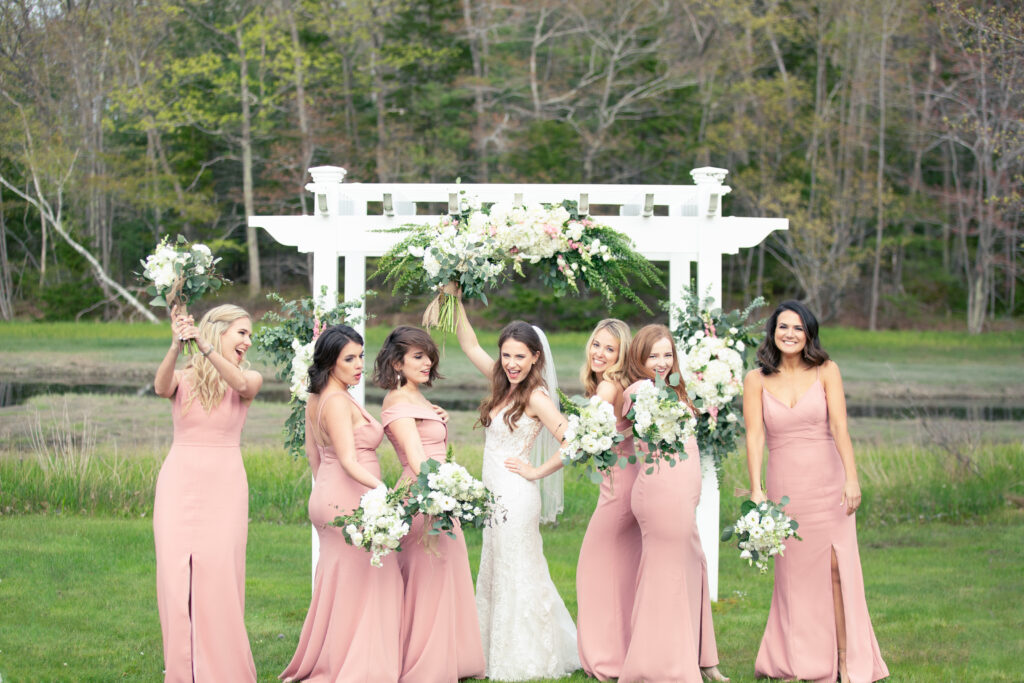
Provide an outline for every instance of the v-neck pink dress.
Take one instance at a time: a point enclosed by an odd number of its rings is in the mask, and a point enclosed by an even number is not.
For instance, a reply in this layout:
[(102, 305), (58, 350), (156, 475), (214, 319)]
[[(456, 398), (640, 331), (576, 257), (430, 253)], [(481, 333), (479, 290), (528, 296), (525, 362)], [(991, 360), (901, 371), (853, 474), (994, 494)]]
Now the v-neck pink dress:
[[(418, 514), (414, 519), (397, 558), (405, 588), (401, 625), (401, 638), (403, 655), (400, 682), (405, 683), (454, 683), (463, 678), (484, 677), (485, 664), (467, 549), (463, 533), (459, 527), (454, 529), (455, 539), (443, 534), (430, 537), (428, 546), (423, 543), (425, 518)], [(381, 423), (403, 466), (402, 478), (415, 481), (417, 477), (409, 465), (407, 455), (389, 428), (392, 423), (401, 418), (414, 418), (426, 456), (439, 462), (446, 461), (448, 427), (432, 409), (403, 401), (383, 411)]]
[[(622, 468), (616, 467), (602, 480), (599, 498), (581, 545), (576, 577), (578, 606), (577, 625), (577, 644), (581, 665), (588, 675), (603, 681), (619, 677), (630, 640), (630, 625), (641, 553), (641, 531), (631, 509), (631, 494), (640, 466), (634, 463)], [(629, 457), (635, 452), (630, 420), (620, 417), (616, 428), (626, 436), (615, 449), (620, 456)]]
[(256, 672), (244, 621), (246, 549), (248, 516), (248, 486), (240, 451), (240, 437), (249, 406), (229, 386), (219, 404), (207, 413), (197, 397), (188, 406), (189, 386), (186, 373), (179, 370), (177, 390), (172, 400), (173, 440), (170, 451), (161, 468), (156, 485), (153, 520), (156, 554), (157, 598), (164, 645), (165, 682), (256, 681)]
[[(361, 497), (369, 488), (350, 477), (342, 467), (331, 444), (314, 443), (320, 461), (309, 503), (309, 515), (319, 537), (320, 547), (311, 603), (295, 654), (280, 678), (287, 681), (308, 681), (318, 683), (396, 683), (399, 678), (401, 657), (400, 632), (402, 601), (402, 582), (395, 552), (385, 556), (381, 567), (370, 566), (371, 553), (346, 543), (341, 529), (329, 524), (339, 515), (350, 513), (359, 506)], [(358, 409), (368, 423), (355, 427), (354, 436), (357, 461), (375, 476), (381, 476), (376, 450), (383, 439), (383, 426), (346, 392), (339, 392), (320, 399), (319, 413), (327, 402), (341, 395)]]
[(768, 451), (766, 495), (776, 502), (786, 495), (791, 500), (784, 510), (798, 522), (801, 541), (787, 540), (784, 555), (774, 559), (774, 587), (768, 620), (755, 665), (756, 676), (833, 683), (839, 674), (831, 573), (831, 552), (837, 554), (846, 625), (848, 675), (851, 683), (869, 683), (889, 676), (878, 646), (867, 609), (856, 532), (856, 514), (848, 515), (845, 506), (841, 506), (845, 472), (829, 427), (828, 409), (823, 385), (819, 378), (794, 406), (788, 406), (762, 388), (762, 408)]

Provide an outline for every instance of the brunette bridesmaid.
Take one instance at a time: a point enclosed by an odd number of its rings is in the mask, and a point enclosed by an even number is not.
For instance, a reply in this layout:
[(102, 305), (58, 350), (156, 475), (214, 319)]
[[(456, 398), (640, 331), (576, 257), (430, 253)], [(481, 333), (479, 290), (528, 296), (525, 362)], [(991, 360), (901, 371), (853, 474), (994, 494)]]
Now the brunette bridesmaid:
[[(790, 497), (785, 511), (799, 522), (802, 541), (787, 541), (786, 552), (774, 561), (774, 588), (768, 620), (755, 665), (755, 675), (820, 682), (867, 683), (888, 677), (867, 609), (856, 534), (856, 511), (862, 500), (849, 432), (840, 370), (819, 344), (817, 320), (804, 305), (794, 300), (781, 303), (766, 323), (766, 336), (757, 353), (759, 368), (747, 374), (744, 384), (744, 414), (752, 501)], [(761, 486), (762, 458), (766, 440), (769, 452), (766, 493)]]
[[(619, 677), (628, 647), (637, 573), (641, 554), (641, 534), (630, 506), (632, 487), (638, 472), (636, 463), (614, 469), (601, 483), (599, 498), (582, 543), (576, 577), (578, 603), (577, 642), (581, 665), (588, 675), (603, 681)], [(630, 344), (630, 329), (623, 321), (607, 318), (598, 323), (587, 342), (584, 362), (580, 375), (586, 397), (597, 395), (612, 405), (616, 415), (621, 415), (624, 396), (626, 358)], [(627, 457), (634, 453), (630, 422), (620, 417), (617, 426), (627, 437), (615, 448), (619, 455)]]
[[(245, 357), (251, 342), (252, 319), (242, 308), (224, 304), (209, 311), (196, 329), (191, 316), (174, 315), (172, 342), (156, 373), (153, 386), (157, 395), (171, 399), (174, 434), (171, 449), (160, 470), (155, 493), (153, 524), (156, 550), (157, 597), (164, 645), (165, 682), (256, 681), (256, 671), (244, 622), (245, 572), (248, 513), (248, 486), (240, 452), (240, 437), (249, 405), (262, 386), (262, 375), (249, 369)], [(193, 341), (198, 349), (181, 372), (175, 370), (176, 361), (185, 341)]]
[[(454, 529), (454, 538), (445, 535), (425, 535), (425, 517), (417, 515), (397, 557), (405, 589), (401, 628), (402, 662), (400, 681), (404, 683), (455, 683), (462, 678), (484, 677), (485, 664), (465, 539), (459, 526)], [(402, 478), (415, 481), (425, 460), (446, 461), (448, 433), (445, 416), (438, 413), (421, 391), (439, 377), (437, 346), (427, 332), (416, 327), (400, 326), (392, 331), (386, 339), (375, 361), (374, 383), (388, 391), (383, 402), (382, 422), (385, 433), (394, 446), (403, 467)]]
[[(696, 523), (696, 510), (701, 494), (700, 458), (695, 438), (685, 444), (686, 459), (671, 467), (663, 463), (647, 475), (649, 467), (641, 464), (631, 493), (631, 508), (641, 530), (642, 546), (631, 624), (631, 638), (619, 681), (623, 683), (698, 683), (702, 680), (727, 681), (718, 668), (718, 657), (711, 611), (706, 562)], [(642, 382), (680, 374), (674, 341), (668, 328), (662, 325), (647, 325), (636, 333), (627, 352), (627, 378), (631, 384), (625, 391), (622, 414), (628, 413), (632, 402), (630, 396)], [(682, 382), (674, 389), (681, 400), (690, 404)], [(646, 447), (639, 441), (638, 449)]]
[(383, 439), (383, 426), (350, 396), (349, 390), (360, 382), (364, 367), (362, 338), (353, 328), (338, 324), (325, 330), (316, 341), (309, 377), (309, 397), (306, 409), (306, 451), (315, 481), (309, 503), (309, 516), (318, 533), (320, 548), (311, 603), (293, 659), (280, 677), (288, 682), (301, 680), (328, 683), (394, 683), (399, 680), (401, 665), (400, 627), (403, 591), (401, 576), (395, 552), (384, 557), (382, 567), (372, 567), (366, 550), (346, 544), (341, 529), (330, 525), (336, 516), (356, 509), (364, 492), (382, 485), (379, 462), (376, 451)]

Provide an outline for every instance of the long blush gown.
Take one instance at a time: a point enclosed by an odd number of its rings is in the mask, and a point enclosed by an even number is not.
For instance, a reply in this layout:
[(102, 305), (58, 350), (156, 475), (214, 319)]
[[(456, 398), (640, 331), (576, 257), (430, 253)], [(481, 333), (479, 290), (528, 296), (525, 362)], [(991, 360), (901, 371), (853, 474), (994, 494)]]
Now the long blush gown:
[[(429, 537), (428, 546), (423, 543), (425, 518), (418, 514), (414, 519), (397, 558), (405, 587), (401, 627), (403, 657), (400, 681), (404, 683), (455, 683), (462, 678), (483, 677), (485, 664), (474, 600), (473, 585), (465, 540), (460, 527), (454, 528), (455, 539), (443, 534)], [(390, 424), (400, 418), (414, 418), (426, 456), (441, 463), (446, 459), (447, 426), (431, 408), (407, 403), (398, 403), (382, 412), (383, 429), (394, 446), (403, 467), (402, 478), (415, 481), (417, 477), (409, 465), (407, 456), (389, 429)]]
[[(597, 505), (588, 525), (581, 547), (576, 576), (578, 605), (577, 626), (577, 645), (581, 666), (588, 675), (603, 681), (619, 677), (630, 640), (630, 628), (641, 550), (641, 532), (631, 509), (632, 488), (640, 467), (634, 463), (622, 469), (616, 467), (602, 481)], [(633, 454), (634, 446), (630, 421), (620, 418), (616, 427), (627, 436), (615, 449), (619, 455), (627, 457)]]
[(505, 458), (514, 457), (528, 463), (532, 446), (541, 429), (541, 423), (523, 414), (511, 431), (503, 420), (506, 408), (502, 408), (485, 431), (482, 480), (507, 510), (507, 519), (484, 529), (476, 596), (476, 602), (489, 680), (522, 681), (540, 678), (557, 678), (574, 672), (579, 666), (576, 644), (576, 628), (550, 576), (539, 528), (541, 498), (538, 484), (509, 471), (504, 464)]
[[(696, 523), (696, 509), (699, 502), (702, 483), (699, 452), (695, 438), (691, 438), (685, 445), (686, 458), (672, 467), (663, 462), (648, 475), (645, 471), (652, 466), (641, 463), (631, 496), (631, 508), (638, 522), (642, 537), (642, 551), (632, 616), (630, 643), (619, 679), (620, 683), (701, 683), (700, 668), (714, 666), (719, 663), (711, 611), (706, 562)], [(626, 390), (627, 396), (622, 412), (626, 415), (631, 404), (628, 396), (633, 387)], [(637, 443), (638, 452), (645, 447)]]
[(157, 595), (163, 639), (166, 682), (256, 681), (256, 672), (244, 623), (244, 601), (248, 508), (248, 486), (240, 452), (240, 436), (249, 407), (230, 386), (217, 407), (207, 414), (197, 397), (185, 411), (189, 390), (186, 373), (179, 371), (177, 390), (172, 400), (173, 442), (159, 473), (155, 494), (153, 522), (156, 553)]
[[(332, 446), (314, 443), (320, 462), (309, 502), (310, 519), (317, 531), (320, 547), (311, 603), (295, 654), (280, 678), (287, 681), (303, 680), (318, 683), (394, 683), (399, 680), (401, 662), (400, 629), (402, 602), (402, 581), (395, 552), (385, 556), (381, 568), (371, 566), (369, 552), (345, 542), (341, 528), (329, 526), (336, 516), (349, 513), (359, 506), (361, 496), (370, 489), (348, 476), (342, 467)], [(339, 392), (320, 399), (319, 413), (329, 399), (342, 395), (356, 406), (368, 423), (356, 428), (354, 433), (357, 461), (375, 476), (381, 476), (376, 450), (383, 439), (383, 426), (345, 392)]]
[(766, 496), (775, 501), (786, 495), (791, 500), (784, 510), (798, 522), (802, 541), (788, 540), (783, 556), (774, 559), (774, 588), (768, 620), (755, 665), (756, 675), (823, 682), (834, 682), (839, 674), (831, 573), (831, 553), (834, 549), (839, 567), (846, 626), (848, 675), (852, 683), (866, 683), (888, 677), (888, 669), (882, 659), (867, 609), (856, 532), (855, 515), (847, 515), (845, 506), (839, 506), (846, 475), (829, 427), (825, 390), (818, 379), (791, 409), (762, 388), (763, 416), (769, 453), (766, 481)]

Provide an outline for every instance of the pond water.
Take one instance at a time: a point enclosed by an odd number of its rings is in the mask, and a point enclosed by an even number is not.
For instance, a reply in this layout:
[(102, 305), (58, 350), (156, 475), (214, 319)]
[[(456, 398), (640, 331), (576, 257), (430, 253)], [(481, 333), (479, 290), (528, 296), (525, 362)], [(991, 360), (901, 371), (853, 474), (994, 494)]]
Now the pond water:
[[(1024, 421), (1024, 403), (994, 403), (990, 401), (916, 401), (912, 404), (888, 399), (870, 403), (851, 402), (847, 405), (848, 415), (854, 418), (911, 419), (923, 414), (933, 418), (940, 417), (962, 420), (989, 422), (1008, 421)], [(21, 404), (33, 396), (48, 394), (94, 394), (154, 396), (152, 384), (135, 385), (115, 384), (72, 384), (0, 381), (0, 408)], [(430, 399), (448, 410), (477, 410), (481, 396), (464, 396), (457, 393), (447, 394), (436, 391), (430, 394)], [(284, 403), (290, 399), (288, 389), (282, 385), (270, 385), (260, 392), (259, 400)], [(367, 398), (370, 402), (379, 404), (385, 393), (381, 390), (368, 388)]]

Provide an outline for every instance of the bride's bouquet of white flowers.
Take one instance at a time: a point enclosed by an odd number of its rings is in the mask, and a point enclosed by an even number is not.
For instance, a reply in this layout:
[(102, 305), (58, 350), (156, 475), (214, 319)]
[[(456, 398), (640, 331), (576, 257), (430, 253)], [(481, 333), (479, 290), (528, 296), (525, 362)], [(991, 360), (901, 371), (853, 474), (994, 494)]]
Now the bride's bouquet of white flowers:
[[(633, 421), (633, 434), (647, 445), (647, 454), (642, 459), (651, 466), (664, 458), (673, 467), (677, 459), (682, 460), (688, 457), (684, 450), (687, 440), (695, 435), (697, 423), (691, 410), (668, 384), (658, 378), (654, 381), (643, 381), (630, 396), (632, 403), (626, 417)], [(669, 384), (675, 384), (680, 380), (674, 373), (669, 379)], [(649, 466), (646, 473), (651, 474), (654, 468)]]
[(456, 523), (465, 528), (469, 526), (480, 529), (496, 521), (506, 513), (494, 494), (464, 468), (450, 459), (442, 463), (429, 458), (422, 463), (417, 481), (412, 484), (410, 491), (409, 506), (413, 513), (422, 513), (431, 519), (429, 535), (437, 535), (443, 532), (452, 537)]
[(567, 466), (572, 465), (583, 466), (586, 474), (595, 483), (602, 483), (602, 473), (619, 464), (620, 456), (612, 449), (625, 438), (617, 429), (613, 406), (596, 395), (587, 400), (577, 396), (571, 402), (569, 410), (576, 410), (568, 418), (568, 426), (563, 435), (563, 444), (560, 450), (563, 463)]
[(346, 542), (354, 546), (360, 547), (371, 553), (370, 565), (381, 568), (383, 557), (393, 551), (401, 551), (401, 541), (410, 530), (411, 514), (405, 504), (409, 491), (409, 482), (404, 482), (390, 490), (383, 484), (364, 493), (360, 500), (360, 505), (350, 514), (336, 517), (332, 524), (341, 528)]
[(439, 293), (424, 315), (423, 325), (453, 331), (457, 321), (456, 295), (460, 289), (464, 297), (480, 299), (487, 303), (485, 290), (495, 288), (512, 272), (524, 277), (523, 263), (533, 264), (541, 279), (558, 297), (570, 291), (578, 294), (581, 284), (600, 293), (610, 305), (619, 294), (650, 311), (630, 287), (628, 277), (636, 277), (648, 284), (659, 282), (660, 276), (648, 260), (635, 252), (631, 241), (624, 235), (577, 213), (575, 203), (566, 201), (556, 205), (536, 204), (496, 204), (487, 206), (462, 192), (458, 209), (434, 224), (401, 226), (394, 231), (411, 233), (380, 258), (377, 274), (383, 274), (385, 282), (394, 282), (394, 293), (416, 294), (426, 290)]
[[(143, 268), (142, 278), (150, 282), (146, 291), (152, 298), (150, 305), (168, 308), (174, 314), (187, 315), (187, 307), (209, 290), (215, 291), (228, 281), (216, 272), (216, 264), (222, 259), (214, 257), (209, 247), (200, 243), (191, 243), (179, 234), (173, 244), (169, 243), (166, 234), (157, 246), (154, 252), (141, 261)], [(193, 339), (185, 344), (185, 353), (189, 354), (195, 345)]]
[(734, 524), (724, 529), (721, 536), (721, 541), (728, 541), (735, 533), (741, 559), (748, 560), (748, 565), (757, 566), (762, 574), (767, 571), (769, 561), (776, 556), (782, 556), (785, 548), (785, 541), (790, 538), (802, 540), (796, 532), (799, 524), (781, 509), (789, 502), (788, 497), (782, 497), (778, 504), (768, 500), (758, 504), (748, 500), (741, 505), (741, 514)]

